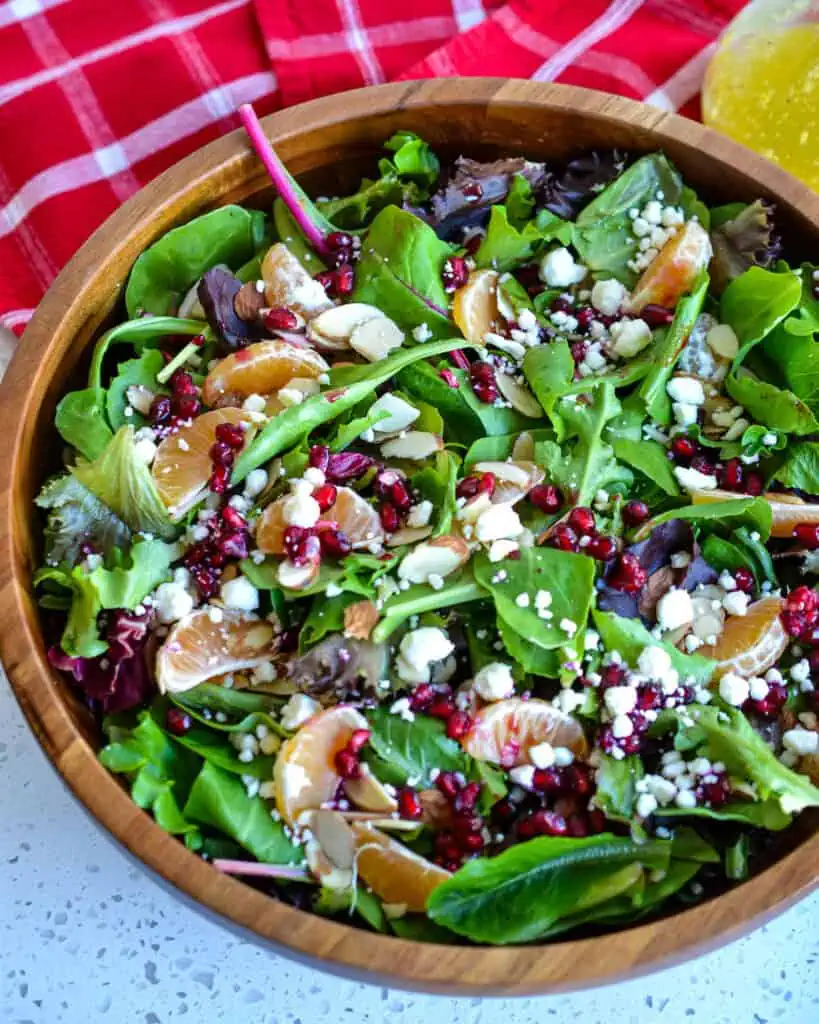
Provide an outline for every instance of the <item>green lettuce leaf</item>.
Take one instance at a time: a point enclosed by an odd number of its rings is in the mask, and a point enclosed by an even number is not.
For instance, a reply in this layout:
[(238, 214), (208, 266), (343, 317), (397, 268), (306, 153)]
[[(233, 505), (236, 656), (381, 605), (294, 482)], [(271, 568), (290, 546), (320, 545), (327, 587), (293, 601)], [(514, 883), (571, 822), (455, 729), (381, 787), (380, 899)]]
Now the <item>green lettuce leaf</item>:
[(67, 393), (58, 403), (55, 415), (55, 426), (65, 442), (73, 447), (85, 458), (91, 460), (95, 459), (102, 453), (113, 438), (113, 434), (105, 419), (99, 393), (94, 387)]
[(751, 349), (762, 340), (798, 306), (801, 296), (801, 283), (799, 277), (791, 272), (779, 273), (752, 266), (728, 285), (722, 296), (720, 306), (720, 320), (733, 328), (739, 340), (740, 346), (734, 365), (739, 365)]
[(786, 487), (800, 490), (812, 495), (819, 495), (819, 443), (813, 442), (800, 442), (789, 449), (785, 460), (774, 473), (774, 478), (778, 480)]
[(130, 416), (126, 416), (125, 411), (128, 406), (127, 393), (128, 387), (141, 386), (155, 393), (165, 393), (164, 389), (157, 384), (157, 375), (165, 365), (165, 361), (159, 349), (146, 349), (138, 357), (119, 364), (116, 375), (112, 380), (107, 390), (105, 402), (106, 415), (111, 428), (115, 431), (126, 425), (137, 427), (143, 426), (148, 422), (146, 418), (133, 408)]
[(508, 211), (503, 205), (493, 205), (486, 234), (474, 257), (476, 266), (480, 268), (490, 267), (501, 272), (509, 271), (524, 263), (530, 262), (549, 240), (558, 239), (565, 245), (571, 240), (572, 226), (544, 209), (534, 219), (519, 227), (510, 222)]
[(801, 436), (819, 432), (819, 424), (811, 410), (803, 401), (792, 392), (779, 388), (773, 384), (756, 378), (741, 369), (737, 373), (730, 375), (725, 382), (726, 391), (738, 403), (759, 423), (771, 429)]
[(108, 507), (101, 502), (69, 472), (49, 479), (34, 501), (38, 506), (48, 510), (48, 518), (44, 533), (45, 545), (44, 559), (49, 565), (64, 562), (74, 565), (80, 558), (83, 544), (89, 543), (104, 556), (108, 556), (118, 549), (126, 548), (130, 543), (131, 531)]

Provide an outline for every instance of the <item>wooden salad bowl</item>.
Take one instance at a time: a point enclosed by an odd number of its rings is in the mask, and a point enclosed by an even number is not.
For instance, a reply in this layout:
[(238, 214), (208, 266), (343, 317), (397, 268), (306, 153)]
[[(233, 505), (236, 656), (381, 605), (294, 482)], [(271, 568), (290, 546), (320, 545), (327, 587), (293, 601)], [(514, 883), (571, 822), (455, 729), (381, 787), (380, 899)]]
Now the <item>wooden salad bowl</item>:
[[(521, 947), (489, 948), (420, 944), (368, 932), (296, 910), (214, 869), (157, 826), (98, 761), (99, 729), (47, 660), (31, 576), (39, 560), (41, 525), (32, 502), (45, 476), (59, 465), (60, 445), (53, 424), (55, 405), (86, 360), (90, 344), (118, 306), (130, 268), (140, 252), (169, 229), (225, 202), (269, 203), (272, 191), (243, 131), (236, 131), (186, 158), (140, 192), (105, 222), (57, 278), (29, 324), (0, 392), (0, 652), (16, 696), (47, 755), (79, 800), (122, 845), (159, 877), (268, 948), (364, 980), (445, 993), (533, 993), (580, 987), (653, 970), (739, 936), (808, 892), (819, 879), (819, 816), (805, 816), (785, 835), (770, 867), (733, 889), (673, 916), (596, 937)], [(798, 259), (819, 251), (819, 196), (761, 157), (691, 121), (631, 101), (581, 89), (508, 80), (468, 79), (412, 82), (365, 89), (308, 103), (267, 117), (264, 126), (284, 161), (310, 189), (327, 195), (352, 190), (362, 172), (370, 172), (383, 141), (398, 128), (414, 129), (446, 157), (524, 154), (534, 159), (557, 159), (594, 147), (666, 152), (686, 177), (711, 203), (768, 198), (775, 201), (789, 253)]]

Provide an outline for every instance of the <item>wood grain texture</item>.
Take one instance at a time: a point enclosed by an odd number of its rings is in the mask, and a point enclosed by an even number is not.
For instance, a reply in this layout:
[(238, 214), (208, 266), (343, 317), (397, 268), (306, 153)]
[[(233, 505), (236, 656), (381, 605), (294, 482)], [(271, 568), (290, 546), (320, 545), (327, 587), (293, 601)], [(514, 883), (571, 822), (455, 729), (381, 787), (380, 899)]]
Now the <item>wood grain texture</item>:
[[(130, 200), (101, 227), (55, 281), (27, 329), (0, 392), (0, 653), (20, 704), (45, 751), (79, 800), (120, 843), (156, 874), (251, 938), (324, 968), (372, 981), (447, 993), (527, 993), (576, 988), (654, 969), (725, 942), (779, 911), (816, 885), (819, 844), (816, 816), (802, 819), (790, 841), (790, 849), (773, 866), (726, 894), (670, 918), (601, 937), (534, 947), (490, 949), (421, 945), (373, 934), (294, 910), (214, 870), (157, 827), (96, 760), (97, 727), (48, 664), (30, 581), (39, 556), (39, 523), (31, 500), (46, 474), (57, 465), (60, 445), (53, 428), (54, 405), (87, 355), (88, 345), (116, 307), (131, 265), (140, 251), (170, 228), (216, 206), (233, 201), (268, 202), (272, 194), (243, 133), (235, 132), (185, 159)], [(415, 129), (445, 156), (520, 154), (549, 160), (597, 146), (643, 151), (664, 149), (689, 181), (711, 202), (774, 198), (788, 249), (796, 259), (819, 249), (819, 197), (762, 158), (695, 123), (626, 100), (584, 90), (510, 80), (471, 79), (414, 82), (367, 89), (319, 100), (272, 115), (264, 123), (282, 158), (308, 186), (330, 194), (352, 187), (390, 133), (399, 128)]]

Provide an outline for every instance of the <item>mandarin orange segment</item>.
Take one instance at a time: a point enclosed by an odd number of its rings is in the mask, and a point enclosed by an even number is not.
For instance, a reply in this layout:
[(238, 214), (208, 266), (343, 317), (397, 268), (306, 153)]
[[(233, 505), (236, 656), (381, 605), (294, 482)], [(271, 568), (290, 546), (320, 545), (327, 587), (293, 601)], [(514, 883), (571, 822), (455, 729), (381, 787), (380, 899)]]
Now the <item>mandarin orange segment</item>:
[(579, 723), (544, 700), (509, 698), (483, 707), (474, 717), (472, 727), (462, 741), (463, 750), (475, 759), (502, 765), (507, 768), (528, 763), (530, 748), (546, 741), (554, 747), (568, 747), (579, 760), (585, 758), (588, 752), (587, 740)]
[(690, 292), (700, 272), (708, 266), (712, 255), (712, 248), (709, 235), (697, 221), (688, 221), (682, 229), (664, 245), (657, 256), (645, 270), (637, 283), (627, 307), (628, 313), (639, 314), (646, 305), (656, 304), (673, 310), (682, 296)]
[(211, 406), (228, 393), (243, 399), (251, 394), (270, 395), (284, 387), (295, 377), (314, 379), (327, 372), (329, 368), (322, 356), (313, 349), (299, 346), (280, 340), (260, 341), (231, 354), (219, 361), (206, 377), (202, 393), (205, 404)]
[(427, 860), (371, 826), (357, 821), (350, 824), (356, 840), (356, 865), (357, 875), (380, 899), (389, 904), (404, 904), (409, 912), (424, 912), (429, 898), (434, 889), (451, 877), (451, 873)]
[(760, 600), (750, 605), (745, 616), (732, 616), (727, 618), (723, 631), (715, 644), (701, 646), (696, 653), (717, 662), (713, 678), (718, 679), (730, 672), (748, 678), (759, 675), (775, 665), (786, 649), (789, 639), (780, 618), (783, 602), (780, 598), (770, 597)]
[(486, 333), (497, 329), (499, 318), (497, 290), (499, 275), (496, 271), (485, 269), (472, 272), (467, 283), (453, 294), (453, 318), (466, 339), (476, 344), (483, 345)]
[(276, 655), (277, 645), (274, 627), (268, 622), (248, 613), (224, 609), (218, 621), (213, 620), (209, 609), (201, 609), (181, 620), (175, 625), (157, 652), (156, 663), (157, 684), (161, 692), (183, 692), (215, 677), (244, 669), (252, 668), (271, 660)]
[[(338, 523), (338, 527), (346, 536), (354, 549), (366, 548), (372, 544), (381, 542), (384, 537), (384, 531), (377, 512), (373, 506), (351, 488), (339, 486), (334, 504), (322, 514), (322, 521)], [(256, 542), (258, 548), (268, 554), (281, 555), (285, 554), (284, 533), (288, 525), (285, 519), (286, 496), (276, 500), (265, 508), (257, 527)]]
[(304, 812), (318, 809), (333, 798), (342, 779), (335, 768), (335, 755), (346, 747), (355, 729), (368, 729), (367, 720), (352, 706), (338, 705), (314, 715), (281, 747), (274, 766), (274, 781), (277, 808), (289, 825), (297, 824)]
[(222, 408), (199, 415), (189, 426), (182, 427), (164, 439), (159, 446), (151, 468), (151, 473), (161, 499), (174, 519), (181, 518), (200, 499), (212, 472), (212, 464), (209, 451), (215, 440), (216, 427), (223, 423), (246, 426), (246, 438), (250, 438), (252, 428), (248, 421), (248, 413), (236, 408)]
[(283, 243), (274, 243), (266, 253), (261, 265), (261, 276), (265, 283), (265, 301), (269, 307), (283, 307), (298, 313), (308, 320), (333, 305), (319, 281), (315, 280), (295, 255)]
[[(772, 523), (771, 536), (779, 538), (789, 538), (793, 537), (795, 527), (801, 524), (812, 524), (819, 525), (819, 505), (807, 503), (793, 495), (769, 492), (763, 495), (771, 508), (773, 518)], [(699, 504), (740, 499), (747, 495), (721, 490), (712, 491), (695, 491), (691, 493), (692, 504)]]

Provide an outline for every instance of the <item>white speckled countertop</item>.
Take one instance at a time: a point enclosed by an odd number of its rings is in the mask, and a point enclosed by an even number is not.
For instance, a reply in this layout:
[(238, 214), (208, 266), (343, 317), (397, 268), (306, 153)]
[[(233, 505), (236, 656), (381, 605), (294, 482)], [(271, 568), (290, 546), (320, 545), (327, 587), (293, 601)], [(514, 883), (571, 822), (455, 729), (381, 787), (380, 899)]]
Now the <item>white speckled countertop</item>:
[(171, 1022), (250, 1024), (418, 1024), (437, 1018), (453, 1024), (522, 1024), (549, 1020), (590, 1024), (698, 1024), (815, 1024), (819, 1019), (819, 895), (806, 900), (764, 928), (718, 952), (647, 978), (581, 994), (520, 1000), (444, 1000), (343, 981), (274, 956), (211, 923), (161, 889), (94, 826), (65, 790), (29, 732), (4, 679), (0, 677), (0, 1024), (167, 1024)]

